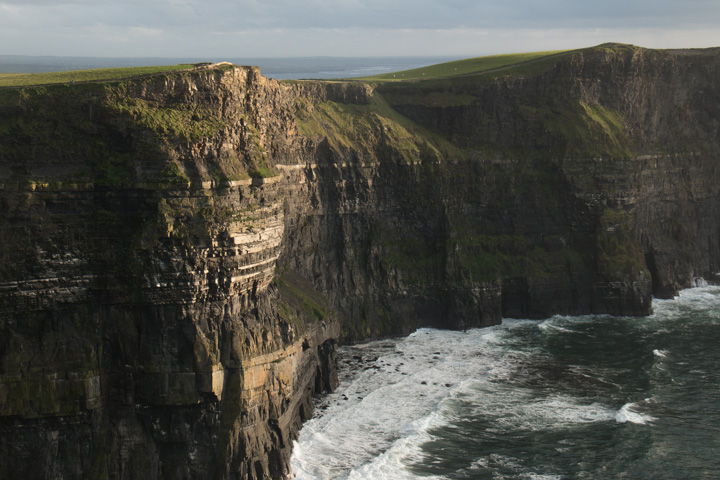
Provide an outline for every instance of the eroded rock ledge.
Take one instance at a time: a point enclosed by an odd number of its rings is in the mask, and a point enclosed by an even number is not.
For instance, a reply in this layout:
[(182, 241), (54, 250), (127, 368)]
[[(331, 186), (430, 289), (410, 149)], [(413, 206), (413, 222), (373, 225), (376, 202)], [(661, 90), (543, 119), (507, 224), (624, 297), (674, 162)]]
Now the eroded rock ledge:
[(360, 83), (276, 82), (262, 77), (257, 69), (226, 65), (112, 83), (0, 90), (0, 219), (0, 471), (23, 478), (277, 478), (288, 477), (291, 442), (312, 411), (312, 395), (334, 388), (337, 343), (408, 333), (420, 326), (459, 328), (491, 325), (506, 317), (542, 318), (555, 314), (604, 313), (646, 316), (651, 310), (651, 295), (671, 296), (700, 276), (710, 279), (720, 268), (719, 139), (720, 123), (720, 56), (717, 51), (660, 51), (601, 47), (572, 54), (535, 70), (448, 81), (370, 85)]

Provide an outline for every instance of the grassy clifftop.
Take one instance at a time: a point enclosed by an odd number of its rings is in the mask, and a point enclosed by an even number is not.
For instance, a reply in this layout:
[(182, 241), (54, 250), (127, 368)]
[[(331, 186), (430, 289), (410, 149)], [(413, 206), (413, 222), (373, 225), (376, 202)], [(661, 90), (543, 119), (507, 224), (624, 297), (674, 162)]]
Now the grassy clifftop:
[(560, 60), (577, 53), (590, 53), (594, 52), (617, 53), (642, 49), (632, 45), (613, 43), (606, 43), (593, 47), (571, 50), (543, 51), (494, 55), (464, 59), (409, 70), (353, 79), (374, 83), (381, 82), (426, 81), (450, 79), (457, 82), (460, 77), (473, 76), (472, 81), (476, 81), (479, 76), (493, 77), (499, 75), (527, 75), (537, 73), (553, 66)]
[(0, 87), (14, 87), (81, 82), (107, 81), (131, 78), (160, 73), (166, 73), (194, 68), (193, 64), (180, 64), (178, 65), (139, 67), (94, 69), (58, 72), (38, 73), (0, 73)]
[(378, 81), (393, 81), (426, 80), (472, 75), (523, 65), (570, 54), (570, 49), (560, 51), (536, 52), (496, 55), (465, 59), (410, 70), (360, 78), (360, 80), (373, 82)]

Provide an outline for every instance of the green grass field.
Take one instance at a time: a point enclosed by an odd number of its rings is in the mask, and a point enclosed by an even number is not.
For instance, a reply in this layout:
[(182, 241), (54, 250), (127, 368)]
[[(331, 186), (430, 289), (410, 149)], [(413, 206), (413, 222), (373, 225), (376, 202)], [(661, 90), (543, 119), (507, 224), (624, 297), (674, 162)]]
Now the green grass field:
[(453, 77), (486, 73), (492, 71), (538, 61), (551, 57), (559, 56), (570, 53), (569, 49), (559, 51), (553, 51), (497, 55), (473, 58), (434, 65), (426, 67), (368, 77), (356, 78), (352, 80), (375, 81), (395, 81), (439, 79)]
[(22, 73), (0, 73), (0, 87), (17, 87), (52, 84), (59, 84), (75, 82), (84, 82), (118, 80), (152, 74), (169, 72), (193, 68), (193, 64), (182, 64), (180, 65), (100, 69), (94, 69), (86, 70), (28, 74)]

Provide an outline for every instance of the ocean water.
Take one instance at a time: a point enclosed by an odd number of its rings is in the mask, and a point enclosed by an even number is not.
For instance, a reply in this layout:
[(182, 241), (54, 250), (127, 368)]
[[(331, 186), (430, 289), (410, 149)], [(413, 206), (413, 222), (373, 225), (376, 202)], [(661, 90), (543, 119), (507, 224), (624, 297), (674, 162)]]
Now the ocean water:
[(341, 384), (335, 393), (319, 398), (315, 417), (305, 424), (295, 445), (291, 466), (298, 479), (720, 479), (720, 286), (689, 289), (673, 300), (654, 300), (654, 314), (646, 318), (623, 318), (608, 316), (554, 317), (544, 321), (505, 320), (501, 326), (458, 332), (422, 329), (407, 337), (342, 348)]

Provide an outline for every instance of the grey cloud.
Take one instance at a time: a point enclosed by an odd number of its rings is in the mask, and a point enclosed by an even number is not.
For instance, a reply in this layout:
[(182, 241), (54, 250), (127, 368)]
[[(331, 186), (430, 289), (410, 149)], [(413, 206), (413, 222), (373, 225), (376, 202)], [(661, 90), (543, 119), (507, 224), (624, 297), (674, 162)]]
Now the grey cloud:
[(0, 5), (12, 5), (17, 9), (47, 7), (58, 16), (64, 12), (65, 20), (77, 25), (82, 21), (120, 25), (168, 28), (199, 25), (220, 30), (262, 28), (300, 29), (305, 28), (368, 28), (431, 29), (472, 28), (553, 28), (574, 27), (595, 28), (665, 26), (692, 23), (698, 25), (717, 25), (720, 21), (720, 2), (705, 0), (686, 0), (682, 2), (671, 0), (607, 0), (603, 2), (587, 2), (575, 0), (549, 0), (542, 2), (535, 0), (374, 0), (148, 0), (1, 0)]
[[(418, 44), (418, 53), (424, 53), (420, 46), (438, 32), (483, 31), (505, 32), (522, 30), (545, 31), (553, 30), (594, 31), (601, 30), (630, 32), (641, 29), (654, 29), (658, 32), (680, 28), (690, 32), (699, 29), (716, 29), (720, 21), (720, 3), (716, 0), (608, 0), (602, 2), (587, 2), (579, 0), (398, 0), (41, 0), (0, 0), (0, 54), (22, 53), (8, 48), (61, 48), (88, 49), (92, 43), (114, 49), (119, 41), (141, 45), (153, 36), (152, 47), (159, 51), (181, 50), (180, 43), (199, 49), (217, 49), (236, 40), (247, 32), (264, 32), (265, 37), (274, 35), (291, 43), (316, 42), (323, 48), (331, 49), (322, 38), (332, 34), (336, 41), (341, 35), (353, 49), (371, 44), (370, 35), (382, 54), (393, 54), (381, 45), (398, 49)], [(28, 39), (39, 39), (37, 45), (30, 45)], [(623, 38), (611, 37), (604, 40), (623, 41)], [(466, 38), (466, 34), (456, 34), (454, 38)], [(525, 50), (536, 48), (531, 44)]]
[(717, 24), (720, 20), (720, 2), (710, 2), (706, 0), (688, 0), (681, 2), (666, 0), (607, 0), (603, 2), (584, 2), (576, 0), (549, 0), (541, 3), (536, 0), (503, 0), (481, 1), (459, 0), (351, 0), (342, 1), (310, 0), (303, 2), (283, 0), (269, 0), (259, 3), (250, 1), (203, 3), (203, 8), (217, 13), (218, 21), (222, 24), (234, 23), (242, 25), (287, 28), (431, 28), (436, 29), (466, 27), (471, 28), (523, 27), (528, 28), (552, 28), (572, 26), (584, 27), (649, 26), (672, 26), (681, 21), (707, 25)]

